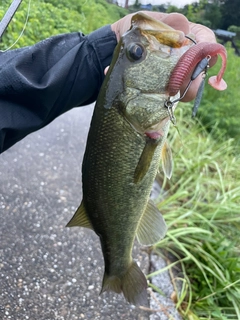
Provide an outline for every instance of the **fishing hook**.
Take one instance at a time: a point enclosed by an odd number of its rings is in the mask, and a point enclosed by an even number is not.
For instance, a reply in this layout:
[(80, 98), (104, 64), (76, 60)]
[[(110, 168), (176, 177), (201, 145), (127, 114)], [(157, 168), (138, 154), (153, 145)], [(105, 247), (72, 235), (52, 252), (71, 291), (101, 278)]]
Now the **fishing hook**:
[(190, 40), (195, 44), (197, 44), (197, 42), (189, 36), (185, 35), (186, 38)]
[(164, 105), (168, 110), (169, 115), (170, 119), (170, 120), (173, 124), (175, 127), (176, 123), (176, 117), (174, 115), (173, 108), (174, 102), (173, 102), (168, 99), (168, 100), (165, 101)]
[[(190, 80), (185, 89), (182, 95), (178, 98), (172, 101), (171, 102), (170, 97), (166, 100), (164, 104), (168, 111), (170, 118), (170, 119), (175, 126), (176, 122), (176, 119), (173, 113), (172, 106), (173, 108), (174, 103), (175, 103), (183, 99), (192, 83), (202, 72), (204, 72), (203, 77), (203, 79), (199, 87), (199, 89), (197, 93), (196, 102), (194, 106), (193, 115), (194, 117), (199, 107), (203, 91), (204, 86), (204, 82), (207, 71), (209, 67), (209, 61), (211, 58), (210, 54), (208, 56), (201, 60), (196, 66), (191, 76)], [(188, 38), (194, 42), (196, 42), (194, 40), (186, 36)]]

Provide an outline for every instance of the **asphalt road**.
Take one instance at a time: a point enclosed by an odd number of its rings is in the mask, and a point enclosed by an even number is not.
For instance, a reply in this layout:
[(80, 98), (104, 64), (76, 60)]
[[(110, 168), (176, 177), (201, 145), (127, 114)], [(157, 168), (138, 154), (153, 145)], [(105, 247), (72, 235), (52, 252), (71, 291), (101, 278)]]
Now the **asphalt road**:
[[(66, 224), (70, 219), (81, 201), (81, 164), (92, 111), (92, 107), (85, 107), (72, 110), (59, 118), (42, 130), (30, 135), (0, 156), (0, 320), (10, 319), (19, 320), (35, 320), (115, 319), (137, 319), (142, 320), (151, 319), (151, 313), (142, 310), (126, 303), (122, 296), (111, 293), (105, 293), (99, 296), (103, 272), (103, 260), (98, 237), (90, 230), (82, 228), (65, 228)], [(149, 267), (149, 256), (137, 247), (134, 251), (133, 256), (141, 264), (141, 268), (147, 272)], [(169, 319), (164, 315), (155, 313), (153, 319)]]

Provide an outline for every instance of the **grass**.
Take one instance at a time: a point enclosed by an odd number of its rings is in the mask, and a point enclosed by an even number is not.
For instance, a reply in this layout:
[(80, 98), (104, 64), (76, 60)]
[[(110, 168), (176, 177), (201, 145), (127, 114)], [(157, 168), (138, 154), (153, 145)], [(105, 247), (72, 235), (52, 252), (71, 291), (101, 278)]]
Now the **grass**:
[[(240, 157), (235, 156), (235, 139), (227, 139), (223, 142), (218, 142), (195, 120), (191, 120), (189, 115), (185, 115), (180, 111), (177, 117), (178, 119), (180, 136), (174, 128), (171, 129), (171, 146), (173, 151), (175, 167), (173, 176), (170, 181), (165, 179), (161, 174), (163, 187), (166, 192), (164, 199), (160, 201), (158, 205), (169, 227), (168, 236), (155, 246), (154, 251), (166, 257), (170, 255), (173, 262), (169, 263), (168, 268), (173, 276), (173, 282), (177, 296), (177, 307), (184, 319), (194, 320), (199, 319), (240, 319), (240, 241), (239, 237), (240, 227)], [(148, 276), (150, 278), (163, 270), (159, 270)]]
[[(230, 47), (230, 42), (226, 46), (228, 59), (226, 71), (224, 75), (224, 78), (228, 86), (227, 90), (221, 91), (216, 90), (206, 83), (198, 115), (201, 119), (204, 126), (211, 130), (212, 127), (215, 127), (214, 133), (214, 137), (218, 137), (220, 133), (223, 139), (226, 136), (231, 137), (235, 137), (236, 145), (239, 153), (240, 149), (240, 134), (239, 117), (236, 115), (240, 114), (239, 94), (240, 68), (240, 57), (235, 55), (234, 49)], [(218, 61), (214, 67), (209, 69), (208, 73), (208, 77), (217, 74), (221, 67), (221, 59), (218, 59)]]

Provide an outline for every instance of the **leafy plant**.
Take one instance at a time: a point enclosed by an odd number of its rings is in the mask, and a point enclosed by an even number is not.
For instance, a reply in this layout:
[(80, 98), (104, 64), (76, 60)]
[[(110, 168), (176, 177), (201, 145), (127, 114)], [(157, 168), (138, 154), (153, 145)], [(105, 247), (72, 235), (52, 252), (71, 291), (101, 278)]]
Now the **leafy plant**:
[[(236, 56), (232, 48), (228, 47), (227, 49), (228, 55), (228, 60), (227, 67), (224, 78), (228, 85), (226, 90), (221, 92), (217, 91), (208, 85), (205, 86), (203, 97), (198, 116), (207, 129), (210, 131), (214, 128), (214, 138), (224, 140), (230, 137), (235, 138), (235, 143), (240, 147), (240, 135), (239, 116), (240, 112), (239, 95), (240, 71), (240, 57)], [(219, 61), (214, 67), (209, 69), (209, 76), (217, 74), (221, 66)]]
[[(70, 10), (68, 8), (60, 9), (49, 3), (45, 3), (44, 1), (24, 1), (22, 3), (17, 11), (3, 36), (1, 46), (1, 50), (4, 50), (10, 47), (16, 42), (13, 48), (17, 48), (33, 44), (39, 41), (54, 35), (67, 32), (80, 31), (83, 27), (81, 14), (76, 11)], [(0, 15), (4, 15), (9, 5), (5, 2), (0, 7)], [(23, 35), (19, 38), (21, 34)]]
[[(174, 153), (175, 163), (174, 175), (170, 181), (163, 180), (163, 187), (168, 193), (159, 203), (159, 209), (163, 213), (169, 227), (168, 235), (153, 250), (160, 254), (171, 255), (176, 261), (169, 265), (169, 270), (178, 263), (178, 268), (173, 279), (178, 297), (177, 307), (185, 319), (240, 319), (240, 242), (239, 238), (240, 224), (240, 174), (239, 169), (240, 159), (233, 156), (233, 139), (228, 139), (218, 144), (209, 133), (200, 125), (189, 119), (180, 111), (179, 124), (180, 138), (177, 132), (173, 132), (171, 139), (171, 145)], [(162, 270), (160, 270), (149, 275), (150, 279)], [(177, 283), (182, 285), (179, 291)]]
[[(76, 32), (80, 31), (86, 34), (107, 24), (110, 24), (127, 14), (127, 10), (112, 4), (108, 4), (105, 0), (89, 1), (68, 0), (67, 2), (62, 0), (57, 1), (53, 0), (43, 0), (33, 1), (27, 0), (22, 2), (7, 30), (2, 37), (1, 50), (5, 50), (9, 48), (14, 44), (14, 48), (17, 48), (34, 44), (39, 41), (54, 35), (63, 33)], [(1, 1), (0, 8), (0, 16), (4, 15), (10, 4), (10, 1)]]

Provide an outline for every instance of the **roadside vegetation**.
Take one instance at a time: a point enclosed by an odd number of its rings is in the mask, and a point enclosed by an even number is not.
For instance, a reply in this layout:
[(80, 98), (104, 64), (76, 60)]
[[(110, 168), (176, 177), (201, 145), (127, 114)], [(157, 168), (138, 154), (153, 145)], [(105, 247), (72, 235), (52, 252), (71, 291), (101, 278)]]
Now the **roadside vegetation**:
[[(167, 235), (153, 250), (166, 258), (176, 293), (176, 306), (185, 319), (193, 320), (202, 319), (240, 319), (240, 241), (239, 237), (240, 227), (240, 174), (239, 170), (240, 164), (239, 154), (235, 156), (235, 140), (226, 137), (225, 141), (217, 142), (213, 134), (208, 133), (198, 121), (190, 119), (191, 104), (186, 113), (187, 105), (183, 105), (178, 115), (178, 128), (180, 135), (172, 127), (171, 144), (174, 156), (174, 174), (170, 181), (163, 179), (163, 188), (166, 192), (163, 199), (158, 205), (169, 227)], [(149, 278), (163, 271), (161, 270), (154, 272)]]
[[(62, 33), (82, 31), (85, 35), (104, 25), (112, 23), (124, 16), (129, 12), (125, 9), (108, 3), (104, 0), (66, 0), (68, 1), (62, 0), (24, 0), (17, 11), (2, 38), (0, 49), (5, 50), (9, 48), (14, 44), (13, 48), (17, 48), (33, 44), (48, 37)], [(10, 0), (2, 0), (0, 3), (0, 19), (2, 18), (12, 1)]]
[[(159, 201), (159, 209), (163, 213), (169, 227), (167, 235), (154, 249), (158, 254), (163, 255), (169, 263), (168, 267), (175, 287), (177, 307), (184, 319), (193, 320), (203, 319), (220, 320), (240, 319), (240, 189), (240, 118), (239, 93), (240, 57), (236, 56), (232, 48), (227, 45), (228, 55), (228, 66), (224, 78), (228, 85), (228, 90), (220, 92), (213, 89), (206, 83), (201, 104), (196, 118), (191, 120), (191, 110), (194, 103), (184, 104), (180, 103), (176, 112), (178, 130), (171, 129), (170, 136), (170, 142), (174, 157), (174, 172), (170, 182), (160, 175), (166, 193), (164, 199)], [(208, 71), (208, 76), (216, 74), (220, 67), (220, 58), (218, 63)], [(159, 270), (155, 274), (163, 271)]]
[[(170, 261), (168, 265), (175, 288), (177, 308), (186, 320), (213, 319), (219, 320), (240, 319), (240, 214), (240, 102), (240, 57), (236, 55), (228, 42), (228, 66), (224, 78), (229, 86), (225, 92), (216, 91), (206, 84), (202, 102), (196, 119), (191, 119), (192, 104), (179, 104), (176, 114), (179, 130), (170, 129), (170, 142), (173, 152), (175, 166), (173, 176), (169, 182), (160, 175), (165, 193), (163, 200), (159, 201), (158, 205), (166, 220), (169, 227), (167, 235), (154, 249), (159, 255), (163, 255)], [(128, 10), (104, 0), (45, 0), (32, 1), (24, 0), (4, 35), (0, 45), (2, 50), (30, 45), (58, 33), (81, 31), (86, 34), (102, 26), (116, 21), (129, 12), (140, 10), (140, 2), (136, 1)], [(200, 0), (199, 2), (180, 9), (169, 5), (154, 6), (155, 11), (184, 13), (190, 21), (202, 23), (213, 29), (220, 28), (236, 32), (236, 42), (240, 47), (240, 20), (237, 0), (214, 1)], [(4, 15), (11, 2), (10, 0), (0, 2), (0, 18)], [(220, 58), (215, 67), (209, 69), (209, 75), (217, 74), (220, 67)], [(163, 270), (159, 270), (148, 276), (150, 278)]]
[[(224, 141), (228, 137), (235, 139), (234, 143), (236, 146), (236, 151), (239, 155), (240, 151), (240, 105), (239, 101), (240, 97), (240, 57), (235, 54), (233, 49), (227, 44), (226, 44), (228, 56), (227, 67), (224, 78), (228, 85), (228, 89), (221, 92), (214, 90), (210, 85), (205, 85), (204, 93), (200, 107), (198, 117), (210, 133), (214, 127), (214, 129), (212, 133), (218, 142), (220, 140)], [(221, 66), (221, 59), (217, 59), (219, 60), (215, 66), (209, 70), (209, 75), (217, 74)]]

